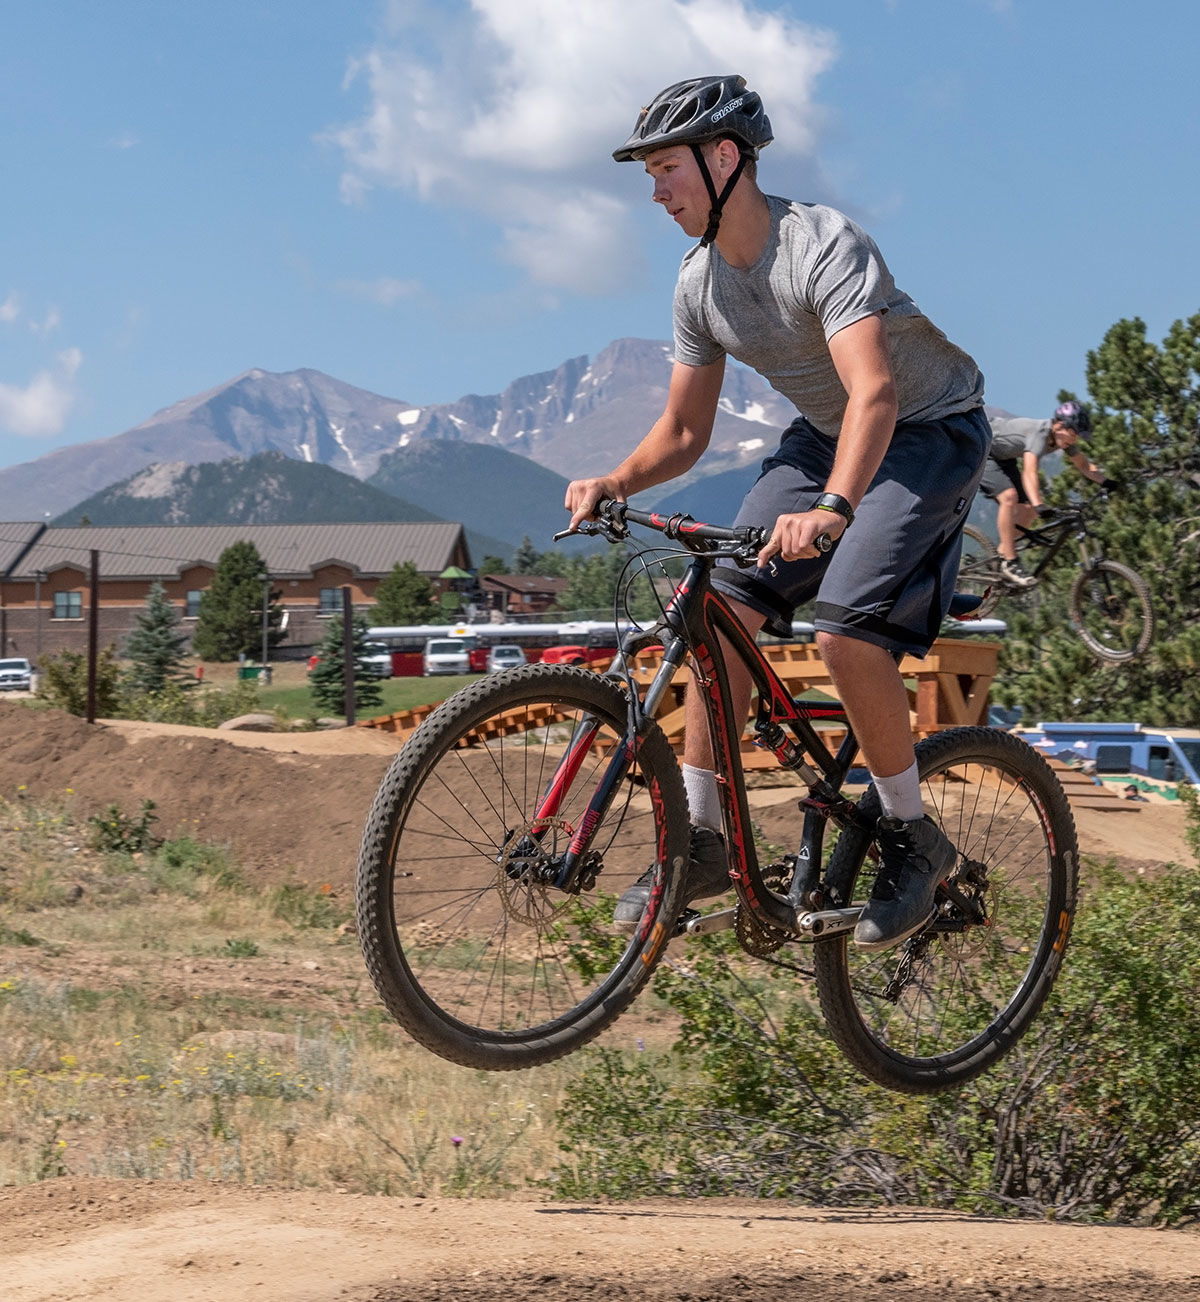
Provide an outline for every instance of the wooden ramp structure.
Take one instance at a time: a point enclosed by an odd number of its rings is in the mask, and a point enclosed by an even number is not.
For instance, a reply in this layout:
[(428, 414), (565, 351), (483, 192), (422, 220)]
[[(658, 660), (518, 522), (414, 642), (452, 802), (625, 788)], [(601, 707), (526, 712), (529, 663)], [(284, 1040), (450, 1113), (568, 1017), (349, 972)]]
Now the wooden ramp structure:
[(1072, 807), (1076, 808), (1097, 810), (1110, 813), (1140, 813), (1143, 807), (1140, 803), (1123, 800), (1112, 787), (1096, 783), (1084, 769), (1070, 766), (1054, 756), (1044, 756), (1057, 776)]
[[(908, 690), (912, 727), (915, 740), (953, 726), (986, 723), (989, 691), (998, 663), (999, 643), (940, 638), (924, 660), (908, 656), (900, 665)], [(764, 653), (792, 696), (799, 698), (809, 693), (832, 695), (831, 678), (815, 643), (783, 643), (764, 646)], [(679, 669), (661, 702), (656, 718), (673, 745), (681, 748), (684, 722), (683, 692), (691, 675), (687, 669)], [(362, 721), (355, 726), (376, 728), (397, 734), (397, 742), (403, 742), (435, 706), (424, 706)], [(656, 650), (646, 650), (636, 657), (631, 667), (636, 681), (648, 683), (657, 671), (661, 657)], [(769, 769), (775, 766), (774, 757), (753, 746), (747, 738), (743, 740), (743, 759), (748, 768)], [(524, 711), (509, 720), (500, 715), (494, 722), (495, 736), (526, 725)], [(837, 746), (842, 731), (835, 728), (825, 734), (828, 745)]]

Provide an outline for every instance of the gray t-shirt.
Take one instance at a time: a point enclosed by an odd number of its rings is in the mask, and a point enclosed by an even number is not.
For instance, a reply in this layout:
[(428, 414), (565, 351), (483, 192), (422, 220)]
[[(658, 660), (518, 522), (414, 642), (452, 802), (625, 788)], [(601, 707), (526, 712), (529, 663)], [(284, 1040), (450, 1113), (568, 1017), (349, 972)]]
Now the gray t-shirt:
[(990, 455), (993, 460), (1020, 459), (1025, 452), (1031, 452), (1040, 459), (1050, 450), (1050, 421), (1031, 418), (993, 416), (988, 418), (993, 434)]
[(839, 329), (882, 311), (896, 380), (900, 420), (934, 420), (980, 406), (984, 379), (972, 358), (949, 341), (896, 285), (874, 241), (847, 217), (834, 209), (767, 196), (773, 230), (759, 259), (749, 268), (731, 268), (714, 246), (693, 248), (682, 261), (674, 298), (675, 358), (686, 365), (705, 366), (727, 354), (758, 372), (824, 434), (838, 436), (848, 398), (831, 360), (827, 342)]

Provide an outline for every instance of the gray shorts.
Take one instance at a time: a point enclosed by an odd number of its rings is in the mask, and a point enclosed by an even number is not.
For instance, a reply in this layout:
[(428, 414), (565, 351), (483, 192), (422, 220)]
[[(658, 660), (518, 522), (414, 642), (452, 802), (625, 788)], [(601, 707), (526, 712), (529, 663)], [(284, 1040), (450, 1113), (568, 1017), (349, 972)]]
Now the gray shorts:
[[(986, 462), (992, 432), (981, 408), (936, 421), (899, 423), (880, 468), (859, 505), (855, 520), (827, 555), (743, 570), (726, 561), (713, 570), (713, 585), (725, 595), (766, 616), (767, 630), (788, 637), (797, 604), (816, 596), (814, 627), (872, 643), (894, 652), (924, 655), (935, 640), (954, 591), (961, 549), (962, 528)], [(778, 451), (764, 461), (761, 475), (744, 500), (735, 523), (771, 527), (780, 514), (806, 511), (825, 488), (838, 444), (800, 417), (783, 434)]]
[(1016, 489), (1018, 503), (1029, 504), (1029, 499), (1022, 479), (1020, 466), (1016, 458), (995, 458), (989, 457), (979, 485), (979, 492), (989, 498), (994, 499), (1009, 488)]

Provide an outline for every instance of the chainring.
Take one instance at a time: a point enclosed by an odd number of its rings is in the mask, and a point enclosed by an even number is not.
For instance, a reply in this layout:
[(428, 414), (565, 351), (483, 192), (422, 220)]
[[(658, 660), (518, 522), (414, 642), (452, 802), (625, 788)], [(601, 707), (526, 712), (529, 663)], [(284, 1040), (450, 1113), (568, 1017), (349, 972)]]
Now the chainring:
[[(795, 937), (790, 932), (761, 922), (751, 913), (740, 900), (735, 907), (734, 928), (738, 942), (742, 949), (753, 957), (764, 958), (774, 953)], [(784, 893), (790, 885), (796, 868), (795, 856), (789, 856), (783, 860), (774, 862), (766, 866), (762, 874), (764, 886), (776, 893)]]

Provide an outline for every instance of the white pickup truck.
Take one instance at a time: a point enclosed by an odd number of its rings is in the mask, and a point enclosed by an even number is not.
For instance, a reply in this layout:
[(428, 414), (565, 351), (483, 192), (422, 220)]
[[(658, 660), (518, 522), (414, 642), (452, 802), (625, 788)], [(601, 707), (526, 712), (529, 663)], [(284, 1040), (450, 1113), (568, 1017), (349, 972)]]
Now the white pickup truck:
[(30, 661), (25, 658), (2, 658), (0, 662), (0, 690), (20, 690), (27, 691), (31, 689), (32, 673), (32, 667)]

